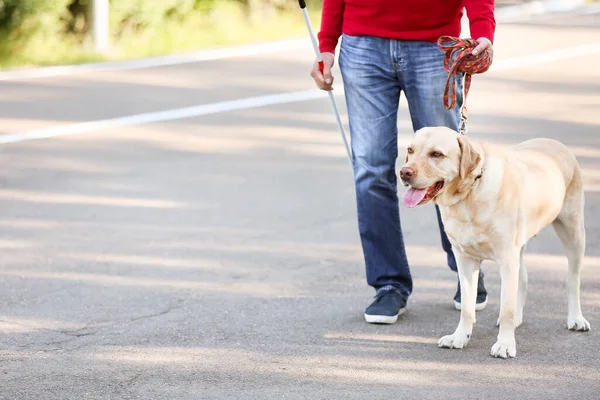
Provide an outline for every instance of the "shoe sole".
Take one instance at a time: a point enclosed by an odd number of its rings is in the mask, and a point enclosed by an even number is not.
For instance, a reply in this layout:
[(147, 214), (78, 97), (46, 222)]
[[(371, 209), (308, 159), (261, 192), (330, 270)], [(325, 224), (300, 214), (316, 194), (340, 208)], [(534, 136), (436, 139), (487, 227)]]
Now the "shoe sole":
[[(477, 303), (475, 309), (477, 311), (481, 311), (486, 308), (487, 304), (487, 297), (485, 301), (481, 303)], [(461, 303), (454, 301), (455, 309), (460, 311), (462, 308)]]
[(399, 316), (405, 313), (406, 309), (407, 308), (403, 308), (399, 310), (399, 312), (395, 316), (375, 315), (364, 314), (364, 319), (365, 317), (366, 322), (376, 324), (393, 324), (397, 322), (398, 316)]

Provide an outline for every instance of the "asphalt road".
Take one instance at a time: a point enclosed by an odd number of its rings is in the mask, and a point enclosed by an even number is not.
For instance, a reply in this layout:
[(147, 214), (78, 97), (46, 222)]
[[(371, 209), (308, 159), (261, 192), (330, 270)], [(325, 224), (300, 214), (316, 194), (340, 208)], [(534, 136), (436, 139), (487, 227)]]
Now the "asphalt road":
[[(573, 149), (585, 170), (587, 250), (582, 277), (582, 308), (593, 329), (585, 334), (566, 330), (566, 261), (557, 238), (550, 229), (532, 241), (526, 256), (530, 286), (524, 324), (517, 331), (517, 359), (501, 360), (488, 355), (497, 333), (495, 323), (499, 310), (499, 274), (495, 264), (483, 264), (490, 296), (488, 308), (479, 313), (474, 335), (466, 350), (438, 349), (437, 338), (453, 331), (460, 315), (452, 306), (457, 277), (445, 266), (433, 207), (400, 211), (415, 283), (406, 314), (393, 326), (366, 325), (362, 313), (374, 294), (366, 284), (356, 224), (353, 187), (348, 162), (326, 98), (90, 132), (85, 134), (3, 144), (0, 156), (0, 399), (360, 399), (383, 398), (442, 399), (596, 399), (600, 390), (600, 67), (600, 52), (556, 56), (524, 66), (524, 57), (600, 41), (600, 14), (498, 26), (495, 69), (474, 78), (469, 100), (469, 135), (505, 144), (539, 136), (561, 139)], [(103, 72), (0, 83), (0, 135), (255, 96), (314, 89), (308, 73), (313, 56), (310, 46), (277, 53), (139, 70)], [(411, 134), (405, 98), (399, 118), (400, 147)], [(337, 97), (339, 108), (345, 113), (342, 96)]]

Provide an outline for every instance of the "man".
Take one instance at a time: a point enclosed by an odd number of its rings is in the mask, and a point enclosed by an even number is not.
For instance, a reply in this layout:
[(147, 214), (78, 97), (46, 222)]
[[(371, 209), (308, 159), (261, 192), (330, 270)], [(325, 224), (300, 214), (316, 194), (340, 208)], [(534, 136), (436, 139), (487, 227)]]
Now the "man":
[[(375, 301), (365, 310), (365, 320), (370, 323), (394, 323), (405, 310), (407, 300), (412, 291), (412, 279), (406, 255), (400, 220), (395, 165), (397, 156), (397, 115), (400, 92), (404, 90), (414, 131), (426, 126), (446, 126), (459, 131), (465, 122), (461, 116), (463, 101), (464, 74), (458, 77), (456, 106), (448, 111), (444, 106), (443, 97), (447, 75), (443, 65), (443, 52), (437, 47), (437, 39), (443, 35), (460, 36), (462, 11), (466, 9), (471, 35), (479, 43), (474, 53), (487, 50), (491, 53), (495, 30), (494, 0), (323, 0), (321, 29), (318, 35), (320, 49), (324, 62), (324, 72), (320, 72), (316, 62), (311, 73), (318, 87), (324, 90), (332, 90), (333, 78), (331, 71), (338, 39), (342, 37), (339, 58), (340, 70), (343, 78), (352, 144), (359, 232), (366, 266), (367, 283), (376, 289)], [(456, 272), (457, 268), (451, 246), (444, 231), (439, 210), (436, 206), (442, 246), (446, 253), (449, 267)], [(482, 310), (488, 301), (481, 270), (478, 286), (477, 310)], [(460, 309), (460, 285), (454, 298), (455, 308)]]

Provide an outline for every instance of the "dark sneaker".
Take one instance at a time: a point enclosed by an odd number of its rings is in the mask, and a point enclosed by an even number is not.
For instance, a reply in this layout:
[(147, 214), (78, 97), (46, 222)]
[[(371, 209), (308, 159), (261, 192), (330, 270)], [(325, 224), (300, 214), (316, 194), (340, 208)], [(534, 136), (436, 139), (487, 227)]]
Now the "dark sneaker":
[(399, 315), (403, 314), (406, 310), (406, 296), (402, 294), (399, 290), (391, 286), (387, 286), (379, 289), (372, 304), (366, 309), (364, 315), (366, 322), (371, 323), (388, 324), (392, 324), (396, 322)]
[[(479, 275), (477, 292), (476, 305), (475, 309), (478, 311), (485, 309), (487, 302), (487, 292), (484, 286), (484, 275), (481, 269)], [(456, 310), (461, 310), (461, 301), (460, 284), (460, 280), (458, 283), (458, 288), (454, 298), (454, 302)]]

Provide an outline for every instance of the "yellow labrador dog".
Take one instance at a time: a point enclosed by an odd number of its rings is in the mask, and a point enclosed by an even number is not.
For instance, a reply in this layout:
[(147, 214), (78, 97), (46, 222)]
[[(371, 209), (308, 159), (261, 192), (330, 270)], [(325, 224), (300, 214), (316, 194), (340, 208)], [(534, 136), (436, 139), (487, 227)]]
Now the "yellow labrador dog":
[(551, 223), (564, 246), (568, 262), (568, 312), (567, 325), (570, 330), (587, 331), (591, 326), (583, 316), (580, 305), (580, 270), (585, 248), (584, 211), (584, 199), (582, 173), (575, 156), (561, 143), (548, 139), (536, 139), (525, 141), (510, 149), (473, 140), (450, 129), (442, 127), (427, 127), (416, 132), (407, 150), (406, 162), (400, 171), (400, 178), (408, 189), (403, 196), (403, 203), (410, 208), (431, 202), (439, 206), (446, 232), (455, 252), (461, 289), (462, 305), (459, 324), (453, 334), (442, 337), (438, 346), (448, 348), (464, 348), (469, 341), (476, 318), (475, 306), (479, 267), (482, 260), (489, 260), (499, 264), (502, 283), (498, 341), (491, 348), (491, 356), (504, 358), (516, 356), (515, 330), (522, 322), (527, 286), (527, 273), (522, 261), (526, 243)]

